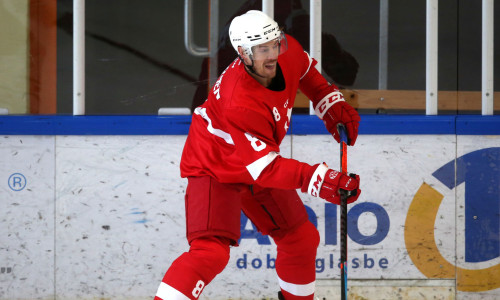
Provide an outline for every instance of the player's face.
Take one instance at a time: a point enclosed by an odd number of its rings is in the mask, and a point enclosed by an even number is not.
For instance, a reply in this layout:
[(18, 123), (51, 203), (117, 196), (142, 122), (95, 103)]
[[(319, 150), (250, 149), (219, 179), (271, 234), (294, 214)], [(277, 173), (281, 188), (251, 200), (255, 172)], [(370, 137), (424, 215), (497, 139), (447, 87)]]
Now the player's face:
[(278, 56), (280, 53), (280, 42), (276, 39), (263, 44), (252, 47), (254, 65), (254, 69), (257, 74), (265, 78), (273, 79), (276, 76), (276, 72)]

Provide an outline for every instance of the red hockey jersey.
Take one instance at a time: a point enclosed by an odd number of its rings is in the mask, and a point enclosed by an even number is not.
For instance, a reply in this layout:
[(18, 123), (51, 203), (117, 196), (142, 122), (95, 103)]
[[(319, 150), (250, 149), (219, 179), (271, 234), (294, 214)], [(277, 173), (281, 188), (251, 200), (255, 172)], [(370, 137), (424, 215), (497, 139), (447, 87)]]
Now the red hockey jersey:
[(193, 114), (192, 122), (181, 159), (181, 177), (210, 175), (223, 183), (236, 183), (257, 184), (261, 186), (285, 189), (296, 189), (301, 187), (311, 166), (305, 163), (280, 156), (280, 145), (288, 130), (297, 90), (300, 88), (302, 92), (316, 103), (328, 94), (336, 90), (336, 86), (329, 84), (314, 67), (317, 62), (308, 55), (294, 38), (287, 36), (288, 50), (277, 57), (285, 82), (285, 88), (280, 91), (273, 91), (263, 86), (247, 73), (242, 62), (238, 59), (231, 63), (221, 75), (209, 93), (207, 101), (202, 105), (196, 108)]

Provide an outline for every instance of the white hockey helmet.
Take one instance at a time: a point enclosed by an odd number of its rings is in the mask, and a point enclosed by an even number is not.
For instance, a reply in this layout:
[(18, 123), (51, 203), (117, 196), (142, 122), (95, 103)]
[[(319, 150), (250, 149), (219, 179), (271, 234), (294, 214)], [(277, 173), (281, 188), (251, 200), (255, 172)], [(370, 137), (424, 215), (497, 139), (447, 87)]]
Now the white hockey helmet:
[(280, 55), (285, 51), (287, 47), (285, 35), (280, 29), (277, 22), (261, 11), (255, 10), (251, 10), (244, 14), (236, 17), (232, 21), (229, 28), (229, 35), (231, 43), (236, 52), (239, 54), (238, 49), (241, 46), (245, 55), (252, 56), (254, 55), (252, 48), (253, 47), (276, 39), (279, 44)]

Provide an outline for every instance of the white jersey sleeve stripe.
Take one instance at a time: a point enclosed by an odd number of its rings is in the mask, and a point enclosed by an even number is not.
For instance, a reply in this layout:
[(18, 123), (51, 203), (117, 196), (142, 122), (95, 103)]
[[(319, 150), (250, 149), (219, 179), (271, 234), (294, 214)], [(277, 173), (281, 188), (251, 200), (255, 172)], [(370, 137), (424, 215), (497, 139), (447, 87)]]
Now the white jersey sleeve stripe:
[(301, 76), (299, 80), (302, 80), (304, 76), (308, 73), (311, 67), (313, 60), (305, 50), (304, 52), (307, 56), (309, 60), (309, 65), (305, 73)]
[(204, 119), (206, 120), (208, 124), (207, 126), (207, 130), (211, 133), (223, 139), (229, 144), (234, 145), (234, 142), (230, 134), (219, 129), (214, 128), (212, 125), (212, 121), (208, 115), (206, 111), (206, 108), (197, 107), (194, 112), (195, 114), (199, 115)]
[(180, 292), (167, 284), (163, 282), (161, 282), (156, 294), (156, 296), (164, 300), (190, 300), (190, 298), (185, 296), (185, 295)]
[(289, 283), (284, 281), (280, 278), (278, 276), (279, 282), (279, 284), (282, 289), (293, 295), (298, 296), (307, 296), (312, 295), (315, 291), (315, 281), (312, 282), (308, 284), (297, 284)]
[(274, 152), (270, 152), (266, 155), (255, 161), (246, 167), (253, 179), (256, 180), (260, 175), (263, 170), (279, 155), (279, 153), (272, 151)]

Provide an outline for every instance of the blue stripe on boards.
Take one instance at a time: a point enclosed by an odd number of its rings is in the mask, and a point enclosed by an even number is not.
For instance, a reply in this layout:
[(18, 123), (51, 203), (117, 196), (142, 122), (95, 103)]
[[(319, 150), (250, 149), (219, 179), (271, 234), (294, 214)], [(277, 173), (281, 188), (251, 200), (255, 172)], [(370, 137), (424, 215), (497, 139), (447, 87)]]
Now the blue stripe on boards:
[[(9, 115), (0, 117), (0, 134), (5, 135), (184, 135), (188, 133), (191, 122), (191, 116), (124, 115), (102, 116), (37, 115), (36, 115)], [(500, 135), (500, 116), (463, 115), (453, 116), (448, 115), (442, 116), (408, 115), (362, 115), (359, 130), (359, 134), (446, 134), (469, 135)], [(317, 134), (328, 134), (322, 121), (313, 115), (293, 115), (289, 133), (302, 135)]]

